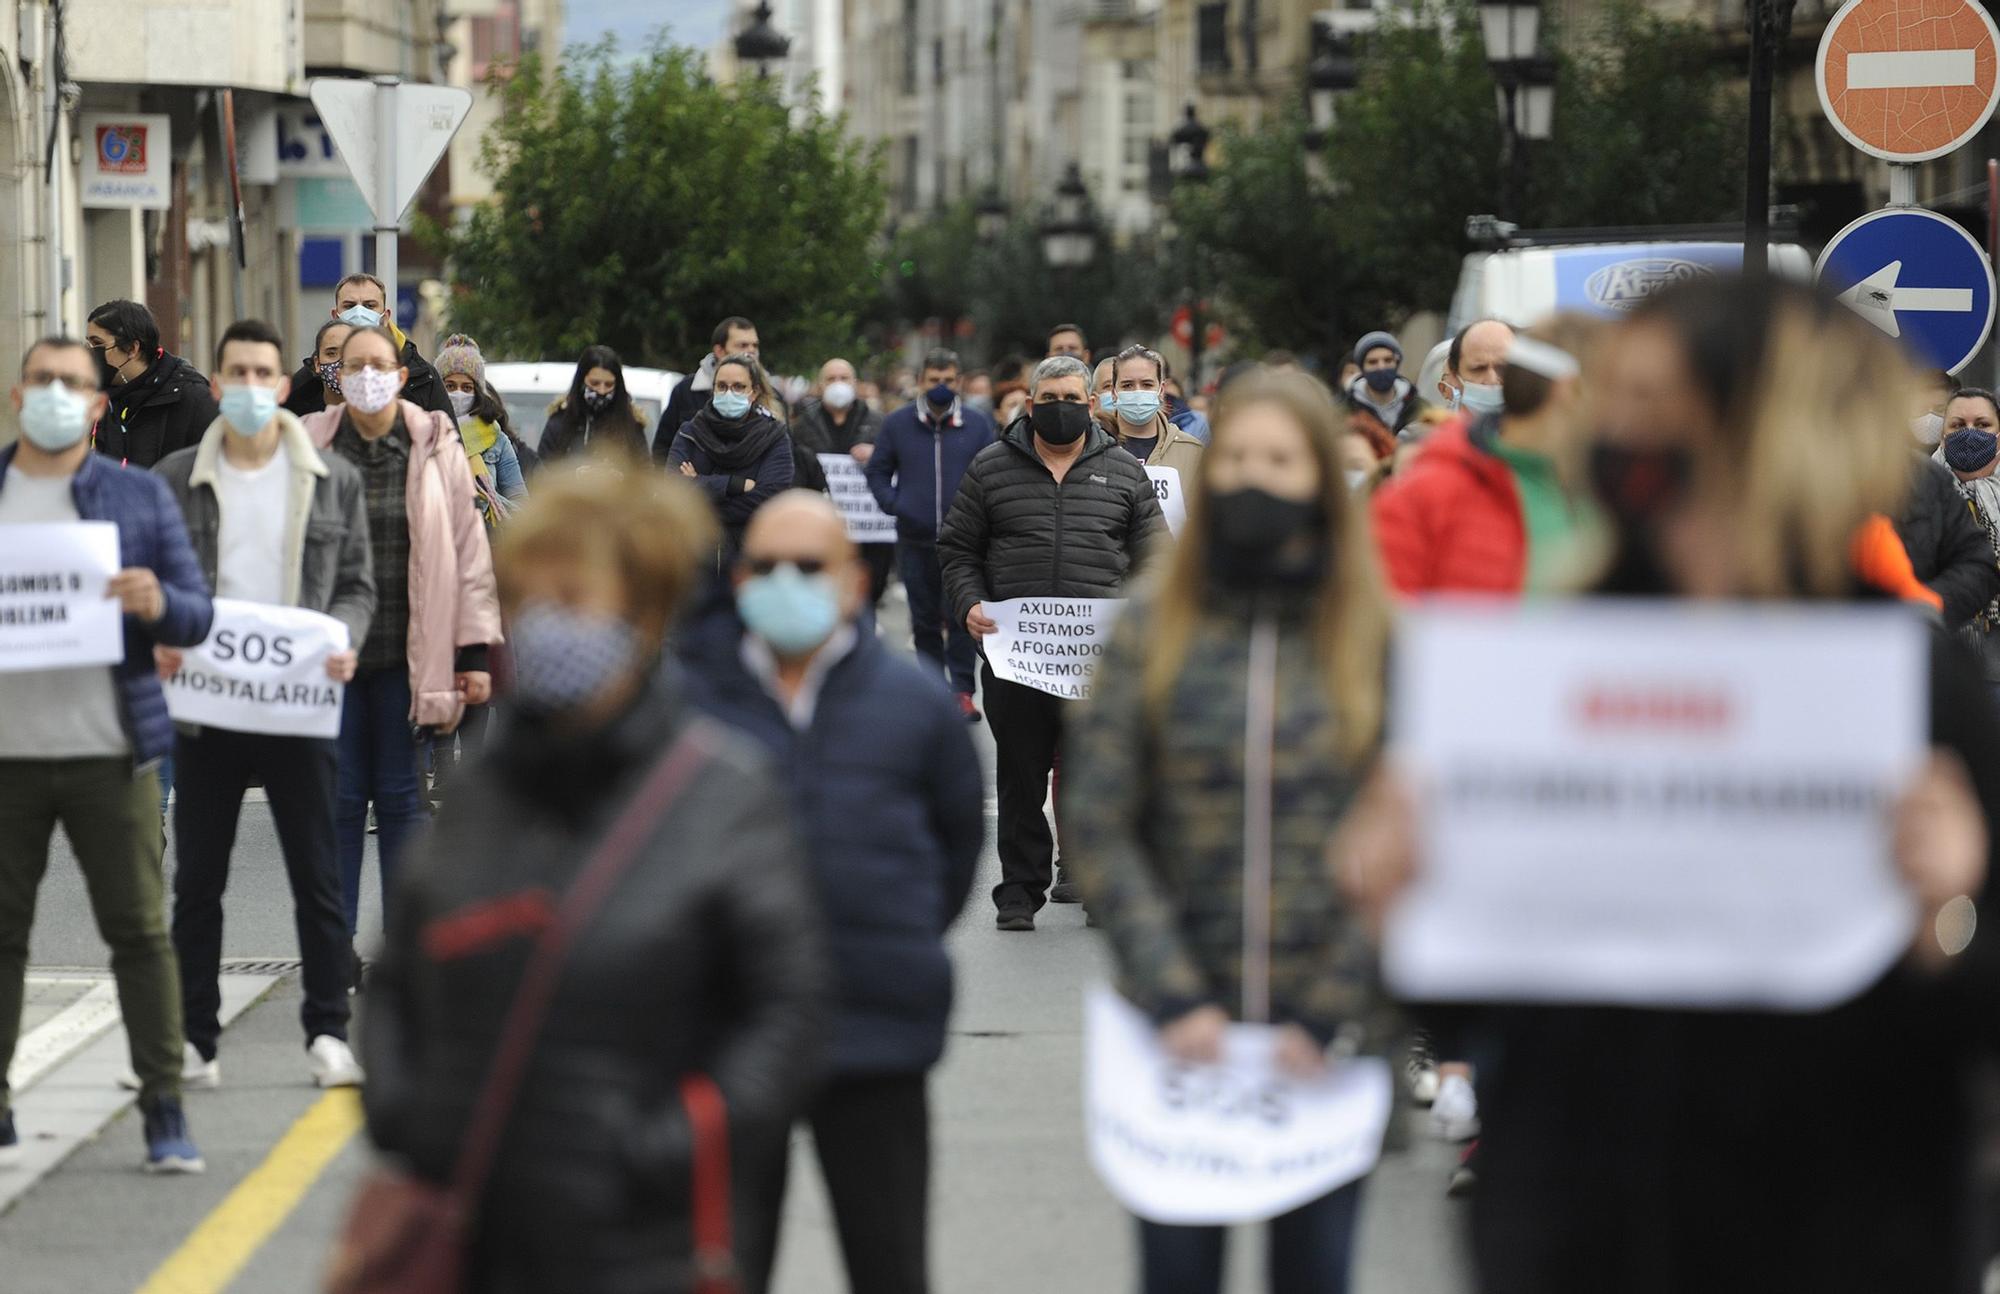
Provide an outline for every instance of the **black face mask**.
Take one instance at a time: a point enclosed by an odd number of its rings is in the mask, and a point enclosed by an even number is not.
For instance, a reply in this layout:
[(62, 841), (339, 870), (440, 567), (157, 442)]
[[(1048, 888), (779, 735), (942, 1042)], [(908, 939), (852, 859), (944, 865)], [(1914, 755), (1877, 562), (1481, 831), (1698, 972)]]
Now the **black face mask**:
[(118, 368), (108, 358), (109, 348), (93, 351), (99, 374), (100, 388), (106, 389), (120, 385), (123, 381), (118, 372)]
[(615, 396), (615, 392), (602, 392), (586, 389), (583, 394), (583, 399), (586, 409), (593, 414), (601, 414), (609, 409)]
[(1378, 394), (1387, 394), (1394, 389), (1399, 379), (1399, 373), (1394, 368), (1382, 368), (1368, 371), (1363, 375), (1364, 381), (1371, 390)]
[[(1307, 585), (1317, 581), (1324, 563), (1324, 544), (1317, 541), (1324, 529), (1322, 508), (1318, 500), (1300, 501), (1281, 498), (1256, 487), (1212, 495), (1208, 501), (1211, 569), (1226, 583), (1256, 587), (1279, 585)], [(1283, 552), (1288, 544), (1304, 534), (1315, 538), (1302, 554)]]
[(1685, 447), (1639, 449), (1599, 442), (1591, 447), (1589, 462), (1590, 477), (1596, 494), (1610, 515), (1623, 526), (1653, 527), (1687, 498), (1693, 477), (1693, 453)]
[(1091, 426), (1092, 418), (1088, 405), (1080, 402), (1051, 401), (1034, 404), (1031, 415), (1031, 426), (1035, 435), (1051, 445), (1066, 446), (1074, 443), (1085, 435)]

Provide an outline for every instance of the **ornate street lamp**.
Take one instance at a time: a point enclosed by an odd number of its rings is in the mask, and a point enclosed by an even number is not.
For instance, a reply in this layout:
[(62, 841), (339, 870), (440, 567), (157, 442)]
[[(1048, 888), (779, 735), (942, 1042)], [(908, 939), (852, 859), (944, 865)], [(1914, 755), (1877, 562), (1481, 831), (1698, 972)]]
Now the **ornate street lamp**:
[(1550, 139), (1553, 129), (1556, 71), (1553, 60), (1538, 54), (1541, 19), (1539, 4), (1531, 0), (1481, 0), (1479, 7), (1485, 55), (1496, 85), (1499, 114), (1503, 123), (1503, 216), (1518, 217), (1517, 209), (1525, 184), (1525, 152), (1523, 142)]
[(771, 64), (784, 59), (790, 51), (791, 40), (776, 29), (772, 22), (773, 10), (768, 0), (761, 0), (752, 14), (752, 21), (735, 37), (734, 48), (739, 63), (756, 65), (760, 80), (768, 78)]
[(1071, 161), (1055, 193), (1055, 198), (1041, 231), (1045, 261), (1051, 268), (1074, 269), (1088, 266), (1094, 259), (1096, 251), (1096, 228), (1091, 218), (1089, 194), (1076, 163)]
[(975, 209), (975, 225), (978, 239), (983, 243), (990, 244), (997, 242), (1005, 235), (1009, 221), (1010, 211), (997, 186), (988, 187)]
[(1336, 121), (1339, 96), (1357, 87), (1359, 79), (1357, 65), (1353, 56), (1351, 37), (1337, 34), (1325, 23), (1315, 21), (1313, 28), (1313, 40), (1316, 52), (1307, 69), (1308, 103), (1311, 129), (1306, 141), (1308, 146), (1316, 150), (1323, 147)]
[(1191, 102), (1185, 106), (1184, 121), (1169, 135), (1169, 171), (1175, 183), (1205, 181), (1208, 177), (1206, 153), (1212, 133), (1198, 118), (1195, 105)]

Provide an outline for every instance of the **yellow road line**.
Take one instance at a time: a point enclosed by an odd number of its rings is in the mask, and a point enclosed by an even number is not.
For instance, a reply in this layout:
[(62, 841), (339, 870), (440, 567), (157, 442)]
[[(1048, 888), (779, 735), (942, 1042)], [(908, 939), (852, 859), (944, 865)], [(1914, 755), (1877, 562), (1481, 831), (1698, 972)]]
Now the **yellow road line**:
[(330, 1162), (364, 1124), (358, 1093), (345, 1089), (327, 1093), (302, 1115), (259, 1166), (239, 1183), (135, 1293), (140, 1294), (221, 1294), (290, 1215)]

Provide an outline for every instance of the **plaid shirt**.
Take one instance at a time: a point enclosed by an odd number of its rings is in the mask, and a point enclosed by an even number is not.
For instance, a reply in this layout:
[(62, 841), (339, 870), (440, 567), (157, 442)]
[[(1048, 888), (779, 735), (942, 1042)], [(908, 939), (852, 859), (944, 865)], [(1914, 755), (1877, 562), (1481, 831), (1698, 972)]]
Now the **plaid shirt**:
[(408, 579), (410, 543), (406, 504), (406, 489), (411, 441), (400, 413), (389, 434), (371, 442), (360, 435), (350, 417), (344, 416), (330, 447), (361, 470), (365, 481), (366, 504), (377, 594), (376, 612), (367, 637), (359, 652), (360, 669), (407, 669), (407, 641), (409, 625)]

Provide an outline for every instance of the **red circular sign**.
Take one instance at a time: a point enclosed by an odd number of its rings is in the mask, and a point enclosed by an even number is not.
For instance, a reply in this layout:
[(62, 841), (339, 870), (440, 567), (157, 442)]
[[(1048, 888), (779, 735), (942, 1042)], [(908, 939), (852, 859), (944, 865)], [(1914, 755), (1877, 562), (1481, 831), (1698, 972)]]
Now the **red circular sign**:
[(1817, 81), (1821, 104), (1829, 119), (1848, 141), (1865, 152), (1893, 162), (1916, 163), (1955, 151), (1982, 128), (2000, 100), (2000, 31), (1981, 5), (1963, 0), (1847, 0), (1827, 26), (1818, 50)]

